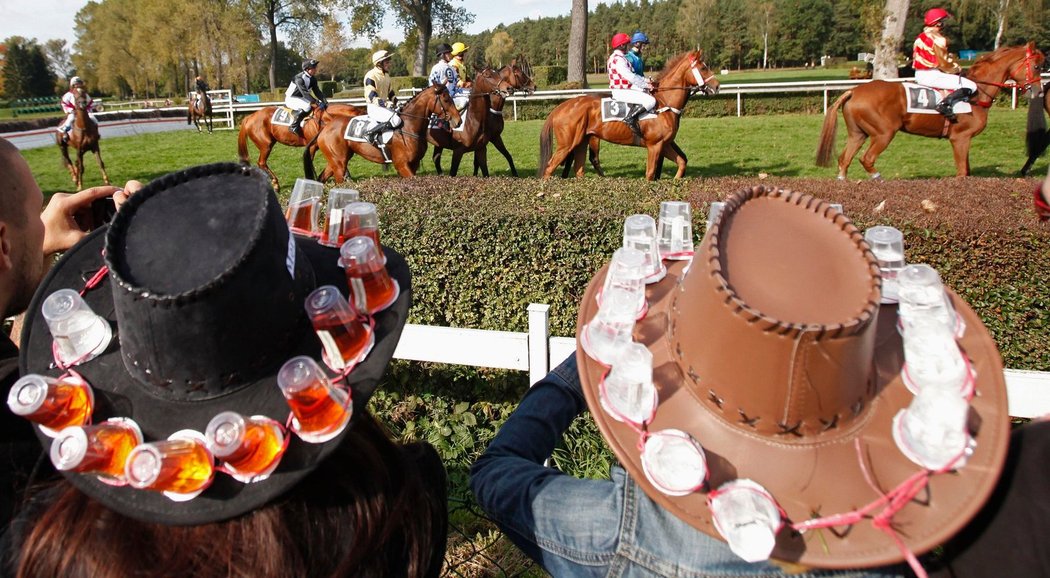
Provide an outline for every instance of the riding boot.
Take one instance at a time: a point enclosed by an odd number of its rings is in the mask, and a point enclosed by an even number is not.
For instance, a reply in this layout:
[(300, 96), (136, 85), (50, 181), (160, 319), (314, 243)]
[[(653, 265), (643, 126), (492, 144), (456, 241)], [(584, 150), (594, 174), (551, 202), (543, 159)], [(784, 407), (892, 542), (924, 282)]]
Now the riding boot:
[(301, 124), (304, 118), (308, 115), (309, 111), (297, 111), (295, 116), (289, 129), (295, 134), (302, 137), (302, 131)]
[(955, 103), (968, 99), (974, 92), (968, 88), (959, 88), (954, 91), (942, 99), (940, 103), (936, 106), (936, 110), (945, 117), (950, 122), (956, 122), (957, 118), (952, 109)]
[(380, 145), (381, 136), (385, 131), (393, 129), (393, 125), (388, 121), (383, 121), (366, 131), (363, 136), (374, 146), (379, 147)]
[(634, 133), (640, 140), (643, 136), (639, 124), (639, 117), (645, 113), (646, 109), (642, 105), (634, 104), (630, 104), (630, 108), (623, 120)]

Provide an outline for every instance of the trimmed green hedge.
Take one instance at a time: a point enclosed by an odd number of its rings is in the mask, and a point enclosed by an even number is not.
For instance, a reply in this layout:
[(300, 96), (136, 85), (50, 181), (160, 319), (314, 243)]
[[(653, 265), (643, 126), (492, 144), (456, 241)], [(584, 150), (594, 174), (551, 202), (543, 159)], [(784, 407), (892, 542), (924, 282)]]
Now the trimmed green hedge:
[(550, 87), (566, 82), (567, 78), (567, 68), (564, 66), (537, 66), (533, 68), (533, 79), (537, 85), (541, 90)]

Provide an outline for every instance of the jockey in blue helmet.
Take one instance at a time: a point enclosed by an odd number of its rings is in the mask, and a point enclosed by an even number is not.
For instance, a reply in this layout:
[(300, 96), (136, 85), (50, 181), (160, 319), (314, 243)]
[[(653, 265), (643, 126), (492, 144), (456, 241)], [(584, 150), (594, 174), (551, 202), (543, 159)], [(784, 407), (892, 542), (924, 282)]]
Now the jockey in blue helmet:
[(649, 40), (647, 36), (644, 32), (638, 31), (631, 38), (631, 49), (627, 52), (626, 57), (632, 68), (635, 74), (644, 75), (644, 62), (641, 53), (642, 47), (649, 44)]

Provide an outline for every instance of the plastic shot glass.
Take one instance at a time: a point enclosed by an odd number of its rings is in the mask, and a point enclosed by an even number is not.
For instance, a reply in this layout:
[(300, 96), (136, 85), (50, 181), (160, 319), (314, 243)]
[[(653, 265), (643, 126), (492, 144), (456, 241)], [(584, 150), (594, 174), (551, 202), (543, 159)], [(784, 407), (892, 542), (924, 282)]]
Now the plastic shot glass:
[(969, 396), (972, 392), (974, 385), (969, 363), (959, 347), (951, 330), (939, 320), (932, 318), (924, 318), (910, 323), (903, 334), (905, 361), (902, 371), (903, 380), (907, 388), (914, 393), (930, 389), (937, 389), (953, 393), (959, 396)]
[(666, 270), (661, 259), (656, 236), (656, 223), (652, 216), (638, 214), (627, 217), (624, 223), (623, 247), (633, 248), (642, 252), (645, 257), (643, 268), (646, 284), (659, 282), (666, 274)]
[(612, 286), (604, 296), (598, 312), (595, 316), (581, 331), (581, 345), (589, 356), (599, 362), (608, 366), (613, 364), (623, 349), (633, 341), (633, 332), (636, 316), (637, 300), (635, 295), (624, 289)]
[(658, 224), (658, 248), (662, 259), (669, 260), (686, 260), (691, 258), (694, 252), (692, 229), (691, 209), (689, 202), (669, 201), (661, 202)]
[(717, 202), (712, 202), (709, 208), (707, 216), (705, 233), (711, 229), (717, 221), (724, 207), (725, 203), (716, 201)]
[(359, 201), (359, 193), (356, 189), (334, 188), (329, 192), (324, 233), (322, 244), (333, 247), (338, 247), (349, 238), (343, 232), (343, 216), (346, 206)]
[(125, 475), (125, 464), (132, 449), (143, 443), (143, 437), (140, 429), (134, 421), (126, 418), (113, 418), (96, 425), (74, 426), (63, 429), (52, 442), (49, 453), (51, 461), (57, 470), (96, 475), (101, 481), (114, 485), (123, 485), (127, 483)]
[(334, 371), (341, 371), (351, 368), (368, 355), (374, 344), (374, 333), (370, 327), (361, 321), (336, 287), (330, 284), (316, 289), (307, 296), (304, 306), (323, 348), (323, 361)]
[(82, 426), (90, 422), (94, 404), (93, 392), (88, 384), (69, 374), (60, 379), (34, 374), (29, 374), (17, 380), (9, 390), (7, 402), (12, 413), (23, 417), (40, 426), (42, 432), (51, 437), (55, 437), (59, 431), (72, 426)]
[(323, 191), (323, 183), (298, 177), (294, 185), (286, 212), (286, 220), (293, 231), (309, 235), (318, 233), (318, 221), (320, 204)]
[(662, 493), (673, 496), (681, 496), (697, 491), (704, 485), (708, 473), (705, 454), (699, 443), (686, 433), (676, 429), (665, 429), (653, 433), (645, 438), (640, 458), (646, 478)]
[(657, 391), (652, 380), (653, 370), (652, 354), (643, 344), (629, 343), (617, 356), (608, 375), (601, 383), (599, 399), (604, 410), (617, 421), (631, 423), (639, 426), (649, 423), (655, 414), (658, 403)]
[(379, 232), (379, 223), (376, 206), (370, 202), (352, 202), (343, 209), (343, 235), (346, 240), (358, 236), (370, 237), (377, 249), (381, 246)]
[(182, 430), (171, 435), (167, 440), (137, 445), (129, 454), (125, 466), (125, 476), (129, 485), (135, 488), (162, 492), (169, 499), (179, 502), (191, 500), (205, 490), (214, 479), (214, 458), (208, 450), (203, 435), (198, 432), (190, 430)]
[(400, 292), (399, 284), (389, 274), (385, 267), (384, 262), (372, 238), (367, 236), (356, 236), (344, 243), (340, 250), (340, 264), (345, 270), (354, 306), (359, 311), (373, 315), (387, 308), (395, 302)]
[(93, 359), (105, 351), (112, 338), (112, 329), (105, 319), (95, 314), (78, 293), (71, 289), (61, 289), (48, 296), (40, 309), (54, 340), (55, 352), (58, 361), (65, 365), (76, 365)]
[(864, 236), (878, 262), (882, 279), (882, 303), (897, 303), (899, 296), (898, 274), (905, 266), (903, 234), (892, 226), (875, 226), (865, 230)]
[(734, 553), (747, 562), (752, 563), (768, 559), (775, 545), (777, 533), (783, 522), (776, 502), (765, 488), (751, 480), (739, 479), (725, 483), (709, 496), (709, 505), (715, 527), (726, 540)]
[(963, 466), (975, 443), (967, 430), (968, 404), (960, 395), (944, 390), (929, 388), (920, 391), (907, 408), (900, 411), (894, 418), (893, 435), (899, 449), (913, 462), (929, 470), (937, 471), (949, 467), (957, 469)]
[(205, 431), (208, 448), (217, 459), (224, 463), (225, 469), (236, 479), (245, 483), (263, 481), (275, 470), (286, 448), (285, 439), (280, 424), (264, 416), (245, 417), (233, 411), (226, 411), (218, 414), (210, 421)]
[(922, 319), (934, 320), (948, 327), (954, 335), (961, 336), (964, 329), (948, 297), (937, 271), (924, 263), (905, 266), (898, 274), (899, 290), (899, 313), (902, 328), (905, 334), (913, 323), (917, 323)]
[(304, 441), (311, 443), (321, 443), (332, 439), (340, 434), (349, 423), (352, 415), (352, 402), (349, 392), (335, 387), (318, 364), (309, 356), (298, 356), (287, 361), (278, 372), (277, 382), (293, 414), (291, 429)]
[(621, 247), (615, 251), (610, 263), (602, 290), (596, 297), (599, 307), (602, 302), (602, 295), (614, 287), (622, 289), (634, 295), (637, 302), (637, 310), (636, 319), (641, 319), (647, 313), (647, 303), (645, 293), (645, 255), (635, 248)]

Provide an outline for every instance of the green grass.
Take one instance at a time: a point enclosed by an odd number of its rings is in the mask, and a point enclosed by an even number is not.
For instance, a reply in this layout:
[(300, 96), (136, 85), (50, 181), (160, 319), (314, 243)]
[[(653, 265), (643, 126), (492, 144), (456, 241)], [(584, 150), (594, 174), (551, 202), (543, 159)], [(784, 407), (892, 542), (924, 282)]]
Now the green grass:
[[(676, 140), (689, 157), (688, 177), (741, 176), (834, 177), (836, 169), (815, 167), (813, 159), (822, 120), (822, 115), (779, 115), (775, 116), (684, 118)], [(237, 160), (235, 131), (220, 131), (210, 135), (183, 131), (103, 139), (102, 153), (112, 181), (119, 184), (133, 178), (145, 181), (184, 167), (202, 163)], [(974, 176), (1013, 177), (1025, 160), (1024, 141), (1026, 111), (995, 107), (985, 132), (974, 139), (971, 154), (971, 169)], [(901, 133), (878, 160), (877, 167), (885, 178), (936, 178), (954, 176), (955, 170), (949, 141), (925, 138)], [(538, 159), (538, 139), (542, 121), (508, 122), (504, 137), (521, 176), (534, 176)], [(69, 191), (72, 183), (62, 166), (57, 147), (46, 147), (23, 152), (44, 192)], [(644, 175), (645, 149), (602, 143), (602, 164), (609, 176), (639, 177)], [(268, 162), (286, 186), (302, 175), (301, 149), (277, 145)], [(350, 160), (350, 173), (354, 179), (385, 175), (397, 179), (395, 171), (384, 172), (381, 166), (356, 157)], [(493, 175), (508, 175), (509, 167), (500, 153), (489, 147), (489, 168)], [(85, 159), (85, 186), (101, 183), (97, 166), (89, 154)], [(472, 155), (465, 156), (459, 174), (472, 173)], [(419, 174), (435, 174), (428, 152)], [(851, 179), (866, 177), (855, 159), (850, 172)], [(838, 152), (841, 148), (846, 131), (840, 118)], [(1034, 167), (1034, 175), (1046, 170), (1045, 158)], [(452, 156), (446, 151), (442, 159), (446, 171)], [(664, 176), (673, 175), (673, 165), (665, 166)], [(257, 151), (249, 144), (250, 158), (257, 159)], [(316, 166), (322, 167), (323, 157), (317, 157)]]

